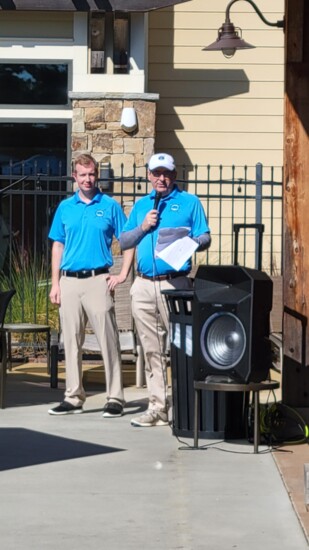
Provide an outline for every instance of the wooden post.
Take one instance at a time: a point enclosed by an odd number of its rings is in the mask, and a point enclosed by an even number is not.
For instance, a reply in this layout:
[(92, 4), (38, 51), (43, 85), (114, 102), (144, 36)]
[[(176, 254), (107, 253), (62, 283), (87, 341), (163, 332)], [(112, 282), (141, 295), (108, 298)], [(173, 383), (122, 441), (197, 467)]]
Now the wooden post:
[(283, 350), (282, 399), (284, 403), (293, 407), (309, 409), (309, 335), (308, 331), (309, 293), (309, 39), (307, 30), (309, 26), (309, 2), (305, 0), (286, 0), (285, 16), (286, 20), (286, 65), (284, 171), (284, 272), (283, 295), (284, 311), (283, 316)]

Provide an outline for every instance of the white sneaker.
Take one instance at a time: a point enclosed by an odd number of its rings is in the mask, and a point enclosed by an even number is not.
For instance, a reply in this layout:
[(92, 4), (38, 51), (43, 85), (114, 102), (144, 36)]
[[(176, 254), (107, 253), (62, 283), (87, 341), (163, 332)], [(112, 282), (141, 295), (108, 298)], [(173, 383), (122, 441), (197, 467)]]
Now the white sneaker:
[(168, 416), (166, 412), (153, 410), (148, 409), (145, 413), (138, 417), (131, 420), (131, 425), (139, 427), (165, 426), (169, 424), (168, 420)]

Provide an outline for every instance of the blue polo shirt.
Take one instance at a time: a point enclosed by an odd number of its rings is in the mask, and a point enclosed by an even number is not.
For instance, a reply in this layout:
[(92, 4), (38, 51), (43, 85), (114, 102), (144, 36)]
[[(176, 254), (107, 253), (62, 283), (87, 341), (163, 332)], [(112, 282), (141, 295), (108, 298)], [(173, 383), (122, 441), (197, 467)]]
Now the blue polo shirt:
[(95, 269), (101, 267), (109, 267), (113, 265), (111, 250), (113, 235), (118, 239), (127, 218), (118, 203), (110, 197), (98, 191), (90, 203), (86, 203), (81, 200), (77, 191), (73, 196), (61, 202), (56, 211), (49, 234), (50, 239), (64, 244), (64, 249), (60, 269), (75, 271), (86, 269)]
[[(165, 197), (161, 198), (158, 208), (159, 212), (159, 222), (154, 230), (152, 230), (145, 234), (137, 246), (137, 270), (142, 273), (149, 276), (160, 275), (176, 271), (172, 267), (161, 259), (155, 257), (155, 249), (158, 237), (159, 230), (163, 228), (176, 227), (185, 227), (189, 228), (189, 237), (197, 237), (206, 232), (210, 231), (205, 213), (200, 200), (196, 196), (181, 190), (175, 185), (173, 191)], [(149, 194), (136, 202), (124, 227), (123, 232), (132, 230), (141, 225), (146, 215), (154, 206), (154, 200), (155, 192), (154, 190)], [(191, 268), (191, 258), (181, 267), (181, 271), (189, 271)]]

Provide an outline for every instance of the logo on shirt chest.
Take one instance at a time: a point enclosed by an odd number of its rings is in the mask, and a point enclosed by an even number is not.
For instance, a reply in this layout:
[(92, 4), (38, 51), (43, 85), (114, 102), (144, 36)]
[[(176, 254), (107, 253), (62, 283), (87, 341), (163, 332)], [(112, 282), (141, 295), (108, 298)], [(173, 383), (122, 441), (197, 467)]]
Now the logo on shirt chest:
[(174, 212), (178, 212), (180, 207), (178, 204), (172, 204), (170, 208), (170, 210)]
[(97, 218), (98, 217), (103, 217), (104, 215), (104, 211), (102, 210), (97, 210), (95, 214)]

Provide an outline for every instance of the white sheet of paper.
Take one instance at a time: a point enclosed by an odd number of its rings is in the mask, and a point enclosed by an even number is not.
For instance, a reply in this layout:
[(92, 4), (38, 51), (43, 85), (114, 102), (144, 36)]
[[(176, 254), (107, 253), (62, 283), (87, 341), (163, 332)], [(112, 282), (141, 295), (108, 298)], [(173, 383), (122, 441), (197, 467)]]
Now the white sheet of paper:
[(181, 226), (182, 227), (168, 227), (159, 229), (158, 234), (155, 250), (155, 257), (157, 257), (159, 252), (173, 243), (177, 240), (189, 235), (190, 228)]
[(198, 243), (197, 243), (192, 239), (187, 236), (180, 239), (178, 239), (164, 249), (157, 253), (157, 256), (163, 260), (176, 270), (178, 271), (191, 256), (198, 247)]

